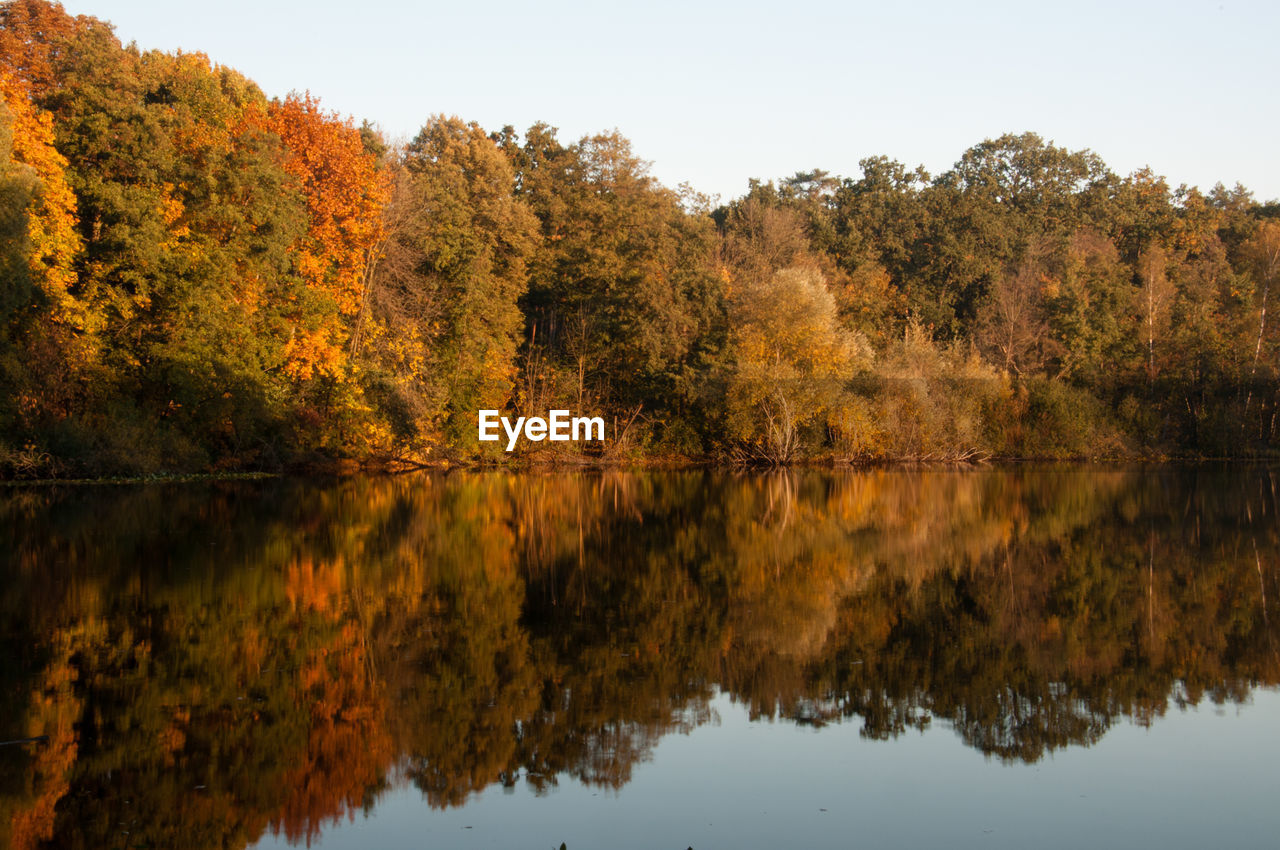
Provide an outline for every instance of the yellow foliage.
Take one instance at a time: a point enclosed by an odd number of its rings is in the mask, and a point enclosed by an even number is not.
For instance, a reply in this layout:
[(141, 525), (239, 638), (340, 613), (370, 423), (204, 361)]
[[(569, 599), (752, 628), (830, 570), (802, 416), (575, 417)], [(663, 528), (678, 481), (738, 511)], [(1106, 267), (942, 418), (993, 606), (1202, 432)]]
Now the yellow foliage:
[(292, 340), (287, 347), (286, 373), (298, 380), (306, 380), (316, 374), (337, 375), (344, 361), (343, 348), (347, 333), (341, 317), (357, 315), (364, 303), (365, 267), (372, 248), (384, 238), (383, 210), (391, 189), (385, 175), (378, 170), (376, 159), (365, 150), (360, 134), (350, 121), (322, 111), (318, 101), (309, 95), (293, 96), (271, 104), (265, 113), (251, 108), (247, 119), (279, 135), (289, 152), (285, 168), (300, 181), (309, 217), (308, 234), (293, 247), (295, 268), (310, 289), (330, 297), (337, 309), (320, 330)]
[(36, 191), (27, 214), (27, 233), (30, 246), (28, 261), (33, 281), (53, 306), (53, 319), (81, 330), (94, 330), (89, 308), (72, 293), (77, 279), (72, 265), (82, 246), (76, 228), (77, 221), (76, 200), (66, 178), (67, 160), (54, 148), (52, 120), (48, 114), (37, 111), (16, 81), (0, 67), (0, 98), (12, 118), (12, 157), (14, 162), (30, 170), (36, 181)]

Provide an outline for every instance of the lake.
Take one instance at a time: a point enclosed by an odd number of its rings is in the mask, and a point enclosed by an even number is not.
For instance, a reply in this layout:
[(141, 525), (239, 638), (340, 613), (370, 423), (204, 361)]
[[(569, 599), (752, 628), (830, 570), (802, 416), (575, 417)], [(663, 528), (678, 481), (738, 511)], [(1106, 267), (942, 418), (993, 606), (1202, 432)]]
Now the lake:
[(1275, 846), (1280, 816), (1274, 797), (1280, 774), (1280, 470), (1262, 466), (1020, 468), (631, 472), (467, 472), (380, 477), (0, 489), (0, 813), (0, 847), (416, 847), (618, 848)]

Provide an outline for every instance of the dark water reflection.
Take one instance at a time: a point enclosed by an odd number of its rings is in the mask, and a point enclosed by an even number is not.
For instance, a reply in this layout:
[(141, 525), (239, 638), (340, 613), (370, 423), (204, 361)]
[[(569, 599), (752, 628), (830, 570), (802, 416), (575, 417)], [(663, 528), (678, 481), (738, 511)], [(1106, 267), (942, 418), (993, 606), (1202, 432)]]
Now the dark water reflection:
[(605, 474), (466, 474), (325, 482), (285, 481), (14, 491), (0, 494), (0, 641), (0, 740), (48, 736), (36, 744), (0, 746), (0, 846), (239, 847), (270, 833), (307, 841), (350, 812), (373, 811), (391, 786), (412, 782), (433, 808), (459, 806), (490, 785), (550, 786), (568, 780), (622, 789), (664, 736), (704, 725), (718, 692), (747, 707), (750, 715), (809, 725), (857, 723), (866, 737), (887, 740), (915, 728), (950, 727), (974, 750), (1013, 764), (1036, 762), (1056, 749), (1091, 746), (1122, 718), (1153, 725), (1180, 705), (1245, 701), (1253, 689), (1280, 682), (1278, 476), (1265, 468), (1042, 470)]

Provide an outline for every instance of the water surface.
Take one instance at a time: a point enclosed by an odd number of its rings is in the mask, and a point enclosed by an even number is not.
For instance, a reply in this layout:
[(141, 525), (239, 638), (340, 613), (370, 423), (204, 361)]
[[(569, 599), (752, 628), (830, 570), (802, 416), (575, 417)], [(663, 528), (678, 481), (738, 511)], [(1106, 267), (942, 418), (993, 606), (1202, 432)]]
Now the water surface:
[(478, 474), (19, 490), (0, 493), (0, 740), (46, 736), (36, 743), (0, 746), (0, 841), (14, 847), (477, 846), (519, 847), (1042, 846), (1272, 846), (1280, 820), (1271, 798), (1280, 767), (1280, 649), (1276, 603), (1280, 541), (1274, 473), (1266, 467), (855, 471)]

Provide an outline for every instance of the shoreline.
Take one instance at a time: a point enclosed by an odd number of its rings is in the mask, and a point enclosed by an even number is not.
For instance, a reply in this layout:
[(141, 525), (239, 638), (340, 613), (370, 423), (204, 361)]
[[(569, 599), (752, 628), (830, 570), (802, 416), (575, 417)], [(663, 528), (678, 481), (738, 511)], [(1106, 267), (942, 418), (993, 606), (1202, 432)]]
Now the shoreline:
[(492, 472), (535, 473), (578, 471), (603, 472), (627, 472), (709, 470), (744, 472), (763, 472), (787, 470), (957, 469), (1013, 468), (1021, 466), (1102, 467), (1126, 466), (1159, 467), (1214, 465), (1245, 466), (1280, 462), (1280, 457), (1194, 457), (1136, 455), (1097, 458), (1009, 457), (955, 460), (936, 458), (910, 458), (863, 460), (811, 459), (780, 464), (744, 463), (712, 459), (668, 458), (647, 460), (557, 459), (526, 458), (504, 463), (483, 461), (453, 462), (445, 460), (408, 465), (343, 462), (301, 464), (274, 471), (203, 473), (157, 473), (145, 475), (62, 478), (20, 478), (0, 479), (0, 489), (31, 487), (132, 485), (270, 480), (280, 478), (324, 478), (385, 477), (424, 473)]

